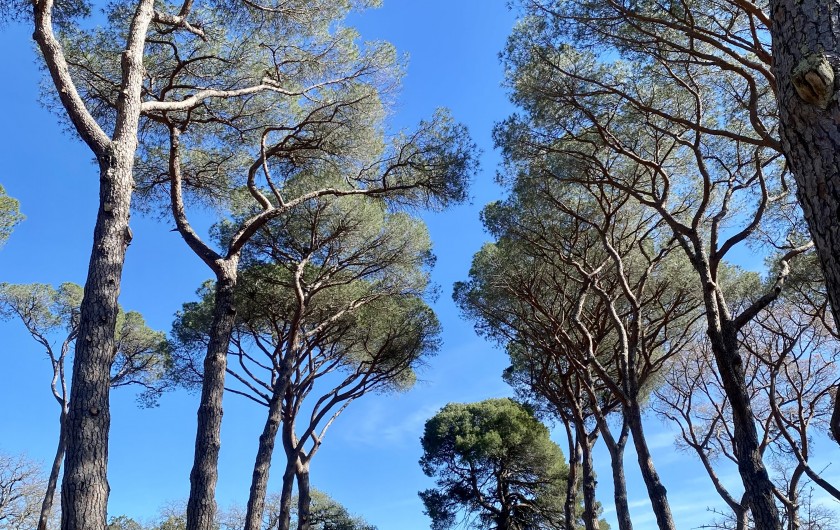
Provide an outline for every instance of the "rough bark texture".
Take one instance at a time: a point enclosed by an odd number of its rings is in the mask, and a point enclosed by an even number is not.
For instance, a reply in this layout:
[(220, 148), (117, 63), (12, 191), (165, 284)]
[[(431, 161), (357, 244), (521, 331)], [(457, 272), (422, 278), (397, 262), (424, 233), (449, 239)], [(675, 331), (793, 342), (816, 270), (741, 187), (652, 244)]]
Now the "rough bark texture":
[[(823, 269), (835, 323), (840, 327), (840, 108), (836, 94), (839, 78), (837, 71), (840, 61), (840, 18), (837, 1), (801, 0), (771, 0), (773, 69), (777, 85), (783, 150), (797, 184), (797, 194)], [(834, 412), (831, 419), (831, 431), (835, 440), (840, 444), (840, 400), (835, 399)]]
[(140, 114), (143, 73), (142, 59), (147, 30), (153, 14), (153, 0), (139, 0), (128, 31), (125, 50), (121, 56), (121, 81), (112, 138), (108, 138), (89, 112), (74, 85), (62, 47), (52, 28), (53, 0), (37, 0), (33, 5), (35, 29), (33, 36), (39, 48), (62, 105), (76, 131), (94, 153), (99, 164), (100, 194), (91, 255), (82, 303), (74, 360), (69, 409), (65, 423), (66, 450), (62, 491), (62, 530), (105, 530), (109, 489), (107, 478), (108, 442), (110, 422), (109, 399), (111, 363), (113, 359), (118, 297), (126, 249), (132, 237), (128, 225), (133, 184), (132, 171), (138, 141), (137, 134)]
[(59, 421), (59, 439), (58, 444), (48, 480), (39, 518), (38, 530), (47, 530), (48, 523), (54, 500), (54, 496), (57, 486), (60, 472), (65, 453), (66, 445), (65, 426), (66, 414), (63, 409)]
[(583, 517), (586, 530), (599, 530), (600, 527), (596, 507), (596, 487), (597, 483), (595, 476), (592, 453), (592, 449), (594, 444), (594, 440), (589, 440), (587, 434), (582, 432), (579, 436), (582, 452), (582, 473), (584, 508), (584, 513)]
[(576, 507), (578, 502), (580, 458), (580, 448), (576, 438), (574, 437), (571, 424), (568, 421), (564, 422), (567, 434), (568, 446), (568, 462), (569, 472), (566, 487), (566, 496), (564, 504), (565, 530), (575, 530)]
[(208, 350), (204, 363), (204, 374), (201, 397), (197, 415), (198, 419), (193, 467), (190, 476), (191, 487), (187, 508), (187, 530), (212, 530), (216, 511), (215, 498), (215, 491), (218, 475), (218, 464), (222, 416), (222, 401), (228, 348), (232, 331), (235, 324), (234, 289), (236, 281), (236, 262), (220, 262), (216, 288), (213, 320), (211, 326)]
[(282, 420), (282, 399), (283, 393), (275, 390), (269, 403), (267, 417), (263, 432), (260, 437), (258, 450), (255, 462), (246, 513), (245, 530), (261, 530), (269, 473), (278, 430)]
[(781, 530), (781, 523), (773, 492), (774, 486), (763, 463), (749, 395), (746, 386), (742, 359), (738, 352), (737, 331), (733, 322), (722, 318), (720, 322), (721, 329), (717, 330), (710, 326), (708, 333), (722, 382), (732, 410), (734, 451), (748, 504), (750, 508), (756, 530)]
[(278, 519), (278, 530), (290, 530), (291, 522), (291, 513), (293, 486), (295, 478), (296, 462), (293, 460), (289, 460), (284, 473), (281, 492), (280, 509), (280, 513)]
[(296, 477), (298, 488), (298, 523), (297, 530), (311, 530), (311, 496), (309, 468), (308, 464), (298, 461), (296, 472)]
[(656, 470), (644, 435), (640, 407), (634, 399), (625, 409), (642, 476), (644, 480), (653, 511), (656, 517), (658, 527), (662, 530), (675, 530), (675, 526), (667, 498), (667, 491), (662, 483)]
[(132, 168), (134, 149), (130, 146), (122, 146), (121, 153), (101, 163), (100, 203), (94, 235), (94, 244), (85, 287), (85, 293), (80, 309), (80, 321), (75, 353), (68, 414), (66, 419), (65, 433), (67, 440), (61, 502), (63, 530), (101, 530), (105, 527), (109, 486), (107, 481), (108, 439), (110, 423), (109, 395), (110, 387), (110, 370), (113, 358), (116, 321), (118, 310), (117, 300), (126, 250), (130, 240), (128, 225), (130, 201), (132, 189)]
[(599, 418), (599, 424), (604, 424), (599, 427), (611, 458), (611, 465), (614, 488), (614, 499), (617, 522), (620, 530), (632, 530), (633, 527), (630, 515), (627, 492), (623, 458), (627, 440), (627, 434), (629, 425), (625, 416), (620, 435), (618, 440), (615, 440), (609, 430), (604, 418)]

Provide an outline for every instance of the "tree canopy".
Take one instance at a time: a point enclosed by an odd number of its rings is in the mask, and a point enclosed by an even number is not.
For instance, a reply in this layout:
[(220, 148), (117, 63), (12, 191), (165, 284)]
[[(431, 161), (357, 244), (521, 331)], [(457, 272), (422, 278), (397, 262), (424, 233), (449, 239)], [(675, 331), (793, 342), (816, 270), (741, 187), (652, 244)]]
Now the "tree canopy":
[(562, 451), (549, 437), (548, 429), (534, 417), (533, 413), (510, 399), (494, 399), (472, 404), (449, 404), (426, 423), (422, 440), (423, 454), (420, 464), (425, 474), (435, 479), (436, 487), (419, 493), (434, 530), (443, 530), (455, 527), (462, 521), (468, 528), (505, 530), (550, 529), (564, 528), (562, 508), (568, 471)]
[(25, 218), (20, 212), (18, 201), (12, 197), (8, 196), (4, 188), (0, 184), (0, 248), (7, 241), (14, 227)]

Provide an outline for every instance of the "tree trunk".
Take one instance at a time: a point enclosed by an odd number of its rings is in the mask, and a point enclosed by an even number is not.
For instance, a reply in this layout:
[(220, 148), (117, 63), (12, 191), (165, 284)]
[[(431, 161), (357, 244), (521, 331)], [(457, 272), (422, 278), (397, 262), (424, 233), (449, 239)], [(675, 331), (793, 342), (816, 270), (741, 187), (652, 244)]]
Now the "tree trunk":
[(580, 463), (580, 449), (579, 444), (572, 432), (572, 428), (568, 420), (564, 420), (564, 425), (566, 429), (568, 442), (568, 460), (569, 472), (566, 487), (566, 497), (564, 505), (565, 527), (566, 530), (576, 530), (576, 518), (578, 499), (578, 489), (580, 481), (579, 475)]
[(746, 509), (735, 510), (734, 512), (736, 520), (736, 530), (749, 530), (749, 511)]
[(799, 498), (799, 483), (805, 471), (805, 464), (800, 463), (792, 474), (788, 484), (787, 502), (785, 507), (788, 521), (788, 530), (800, 530), (801, 526)]
[(732, 410), (733, 434), (734, 451), (754, 525), (755, 530), (781, 530), (781, 523), (773, 492), (774, 486), (763, 463), (749, 395), (747, 391), (743, 369), (743, 361), (738, 352), (737, 331), (732, 321), (721, 318), (721, 330), (716, 330), (710, 325), (708, 334), (724, 388)]
[(512, 525), (510, 515), (510, 510), (506, 507), (502, 507), (499, 513), (496, 517), (496, 528), (493, 530), (512, 530)]
[(54, 495), (56, 490), (61, 467), (64, 457), (66, 445), (65, 427), (66, 413), (63, 408), (60, 416), (59, 425), (59, 439), (58, 444), (48, 480), (39, 518), (38, 530), (47, 530), (48, 521), (51, 513), (54, 500)]
[(143, 78), (143, 54), (146, 35), (153, 13), (154, 0), (139, 0), (135, 8), (127, 36), (126, 47), (121, 56), (121, 77), (112, 138), (107, 136), (89, 112), (74, 85), (60, 41), (53, 32), (52, 12), (55, 4), (50, 0), (32, 1), (35, 31), (32, 36), (38, 45), (60, 101), (76, 131), (94, 153), (99, 165), (99, 204), (93, 237), (93, 245), (81, 306), (70, 393), (70, 405), (64, 425), (66, 443), (61, 503), (62, 507), (61, 526), (62, 530), (105, 530), (109, 489), (107, 478), (108, 443), (110, 423), (109, 397), (111, 365), (113, 361), (118, 298), (126, 250), (131, 238), (129, 219), (133, 182), (132, 171), (137, 148)]
[(293, 486), (296, 475), (296, 460), (288, 459), (285, 471), (283, 477), (280, 505), (280, 511), (278, 523), (278, 530), (290, 530), (291, 520), (291, 513)]
[(311, 504), (309, 467), (309, 463), (304, 463), (299, 460), (297, 461), (296, 476), (298, 488), (298, 526), (297, 530), (311, 530)]
[(622, 424), (622, 428), (618, 441), (614, 439), (604, 418), (599, 418), (599, 428), (610, 455), (614, 489), (614, 497), (616, 516), (620, 530), (633, 530), (629, 508), (623, 462), (624, 452), (628, 436), (629, 423), (625, 417)]
[(641, 410), (638, 403), (634, 401), (624, 408), (637, 454), (639, 465), (657, 523), (660, 530), (675, 530), (675, 526), (667, 497), (667, 491), (662, 483), (656, 470), (645, 438), (642, 426)]
[(282, 418), (282, 397), (285, 392), (279, 392), (275, 388), (268, 406), (268, 413), (263, 432), (259, 439), (259, 445), (253, 472), (246, 514), (245, 530), (261, 530), (269, 473), (277, 434)]
[(198, 412), (198, 422), (195, 447), (194, 462), (190, 477), (191, 485), (187, 508), (187, 530), (212, 530), (215, 517), (215, 488), (218, 476), (218, 463), (222, 415), (222, 403), (227, 356), (231, 334), (235, 323), (234, 290), (236, 282), (236, 260), (227, 260), (220, 264), (220, 271), (217, 276), (214, 311), (207, 354), (205, 358), (202, 390)]
[(94, 233), (94, 243), (81, 305), (78, 337), (75, 351), (68, 412), (65, 422), (66, 449), (61, 501), (62, 511), (62, 530), (103, 530), (106, 523), (109, 488), (107, 477), (108, 445), (110, 422), (109, 394), (110, 388), (110, 372), (115, 346), (115, 331), (118, 308), (117, 304), (126, 249), (132, 237), (128, 225), (132, 185), (132, 167), (134, 156), (134, 148), (119, 151), (100, 163), (100, 203)]
[[(836, 325), (840, 328), (840, 108), (835, 94), (840, 78), (837, 73), (840, 62), (840, 19), (837, 15), (837, 1), (803, 0), (770, 0), (773, 71), (777, 83), (782, 146), (790, 169), (797, 183), (797, 195), (817, 251), (825, 278), (828, 296)], [(830, 427), (835, 441), (840, 444), (840, 400), (836, 397)]]
[(582, 451), (582, 477), (583, 487), (584, 509), (583, 519), (586, 530), (599, 530), (600, 525), (598, 519), (596, 497), (596, 488), (597, 482), (595, 476), (592, 453), (595, 440), (590, 440), (586, 433), (583, 429), (579, 429), (578, 434)]

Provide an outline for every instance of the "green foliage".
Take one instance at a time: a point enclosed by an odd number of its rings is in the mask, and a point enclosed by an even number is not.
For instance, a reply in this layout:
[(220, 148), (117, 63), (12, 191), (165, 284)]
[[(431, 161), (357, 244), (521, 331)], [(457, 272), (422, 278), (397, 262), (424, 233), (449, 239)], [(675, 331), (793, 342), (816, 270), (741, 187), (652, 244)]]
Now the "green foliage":
[(64, 283), (58, 289), (46, 284), (15, 284), (1, 283), (0, 288), (0, 317), (5, 319), (19, 318), (33, 335), (44, 337), (63, 329), (69, 335), (73, 333), (78, 323), (79, 307), (83, 294), (82, 288), (76, 284)]
[[(65, 357), (77, 338), (80, 305), (84, 294), (81, 286), (71, 283), (63, 283), (58, 289), (46, 284), (15, 284), (1, 283), (0, 288), (0, 319), (20, 319), (33, 338), (47, 350), (57, 371), (65, 362)], [(166, 388), (165, 376), (171, 361), (170, 347), (164, 333), (150, 329), (139, 312), (125, 312), (120, 308), (117, 318), (115, 352), (111, 370), (111, 383), (112, 387), (136, 385), (142, 388), (137, 401), (146, 406), (153, 406)], [(57, 339), (63, 344), (61, 348), (54, 347)]]
[(130, 517), (123, 515), (109, 518), (108, 522), (105, 527), (106, 530), (144, 530), (143, 526)]
[(7, 241), (14, 227), (25, 218), (19, 211), (19, 201), (7, 195), (4, 188), (0, 184), (0, 248)]
[[(239, 213), (279, 207), (318, 191), (342, 192), (377, 189), (394, 204), (417, 206), (443, 206), (466, 199), (466, 186), (476, 167), (476, 149), (465, 128), (441, 110), (413, 129), (388, 136), (386, 122), (402, 73), (402, 64), (393, 47), (385, 42), (365, 42), (345, 21), (349, 13), (380, 4), (371, 0), (254, 2), (207, 0), (193, 2), (188, 18), (197, 33), (158, 22), (150, 26), (144, 58), (144, 93), (146, 101), (179, 102), (205, 90), (227, 91), (225, 96), (211, 97), (190, 108), (178, 110), (148, 110), (142, 114), (139, 156), (134, 170), (142, 209), (169, 208), (170, 126), (180, 131), (178, 148), (186, 202), (212, 207), (229, 222)], [(110, 25), (91, 29), (67, 28), (61, 35), (77, 89), (107, 131), (114, 125), (122, 77), (119, 57), (134, 11), (131, 1), (123, 0), (109, 4), (106, 12)], [(161, 13), (178, 13), (181, 6), (165, 3), (154, 7)], [(311, 184), (291, 193), (289, 184), (303, 178)], [(254, 92), (235, 92), (259, 86)]]
[[(311, 493), (312, 501), (310, 509), (311, 522), (313, 530), (377, 530), (376, 526), (367, 523), (362, 517), (353, 515), (342, 505), (325, 493), (314, 489)], [(295, 501), (292, 505), (296, 505)]]
[[(248, 344), (263, 344), (273, 358), (269, 366), (279, 366), (288, 346), (297, 313), (301, 312), (297, 329), (307, 337), (300, 347), (321, 360), (332, 359), (345, 373), (365, 372), (379, 379), (379, 389), (406, 389), (414, 383), (413, 367), (423, 358), (438, 349), (439, 322), (422, 299), (428, 287), (428, 269), (433, 260), (429, 235), (422, 222), (403, 212), (389, 212), (382, 200), (364, 196), (324, 197), (304, 202), (292, 208), (254, 236), (242, 259), (244, 266), (235, 292), (237, 321), (232, 352)], [(185, 304), (172, 325), (178, 360), (173, 377), (187, 386), (200, 384), (202, 351), (206, 345), (214, 305), (212, 284), (206, 284), (199, 291), (200, 301)], [(216, 226), (217, 237), (223, 242), (230, 236), (231, 225), (222, 223)], [(312, 184), (302, 176), (290, 184), (305, 189)]]
[(164, 332), (154, 330), (147, 326), (144, 319), (140, 313), (132, 311), (126, 313), (121, 310), (118, 314), (115, 341), (116, 354), (111, 367), (111, 387), (117, 387), (131, 385), (137, 385), (143, 389), (138, 398), (141, 403), (147, 406), (156, 405), (158, 399), (167, 388), (166, 377), (172, 361), (170, 344)]
[(509, 399), (495, 399), (471, 404), (449, 404), (427, 422), (422, 439), (423, 454), (420, 464), (425, 474), (435, 479), (437, 487), (420, 493), (434, 530), (440, 530), (455, 527), (460, 518), (470, 528), (504, 529), (547, 528), (563, 528), (563, 506), (568, 469), (560, 448), (550, 440), (548, 429), (536, 419), (531, 411)]

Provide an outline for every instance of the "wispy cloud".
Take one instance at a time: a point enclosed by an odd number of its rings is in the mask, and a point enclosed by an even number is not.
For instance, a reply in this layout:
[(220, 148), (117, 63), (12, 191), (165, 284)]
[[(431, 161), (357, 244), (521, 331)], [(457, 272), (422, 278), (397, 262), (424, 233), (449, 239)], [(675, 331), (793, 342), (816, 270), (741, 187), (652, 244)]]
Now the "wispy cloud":
[(346, 442), (353, 444), (381, 448), (398, 446), (403, 447), (409, 444), (416, 445), (422, 433), (425, 422), (437, 412), (442, 405), (426, 405), (407, 414), (397, 408), (388, 407), (385, 403), (378, 402), (370, 405), (361, 417), (356, 422), (353, 429), (343, 431), (343, 437)]

